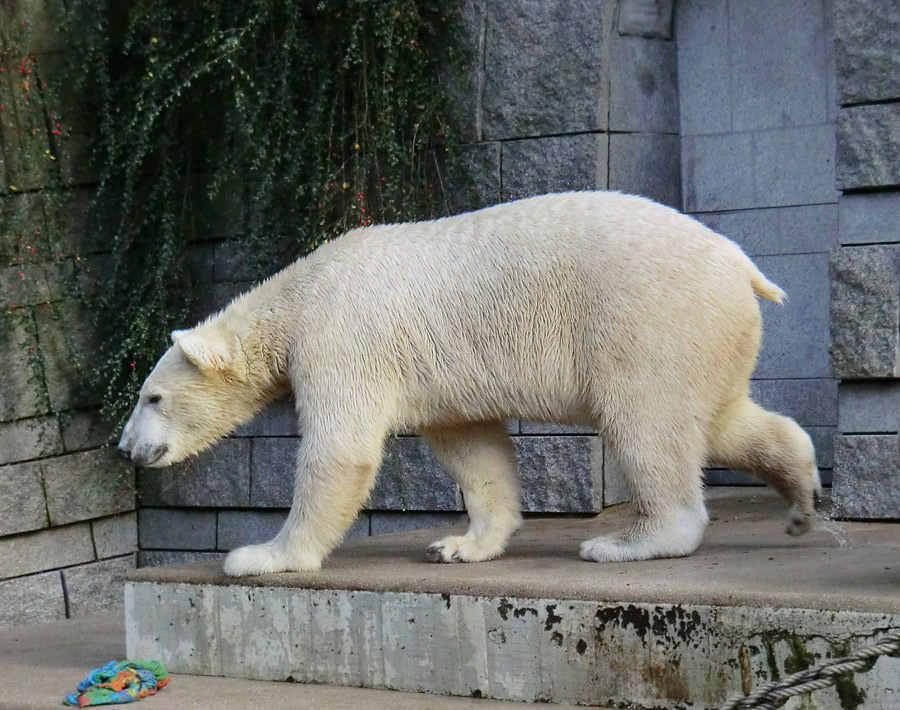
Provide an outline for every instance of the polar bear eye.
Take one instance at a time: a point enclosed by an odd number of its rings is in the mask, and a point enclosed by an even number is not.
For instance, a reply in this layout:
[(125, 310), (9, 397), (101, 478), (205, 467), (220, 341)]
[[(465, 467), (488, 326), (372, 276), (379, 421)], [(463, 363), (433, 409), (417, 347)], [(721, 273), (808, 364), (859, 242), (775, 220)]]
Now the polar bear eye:
[(161, 395), (151, 395), (148, 399), (148, 403), (152, 404), (156, 404), (160, 402), (162, 398)]

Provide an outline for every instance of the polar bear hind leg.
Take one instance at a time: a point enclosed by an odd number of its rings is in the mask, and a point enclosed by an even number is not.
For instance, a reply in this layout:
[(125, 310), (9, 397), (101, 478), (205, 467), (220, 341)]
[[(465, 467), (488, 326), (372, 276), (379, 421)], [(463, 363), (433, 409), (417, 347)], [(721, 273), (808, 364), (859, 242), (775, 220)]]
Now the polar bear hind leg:
[(502, 554), (510, 537), (521, 524), (520, 498), (516, 459), (512, 443), (502, 422), (488, 422), (445, 428), (429, 428), (422, 433), (434, 453), (460, 486), (470, 521), (468, 531), (463, 536), (447, 536), (428, 547), (426, 555), (431, 562), (478, 562), (492, 559)]
[(746, 396), (739, 396), (722, 410), (711, 429), (709, 459), (719, 464), (748, 472), (774, 488), (792, 505), (786, 530), (791, 535), (803, 535), (810, 527), (817, 497), (821, 494), (821, 484), (813, 445), (808, 434), (792, 419), (764, 410)]

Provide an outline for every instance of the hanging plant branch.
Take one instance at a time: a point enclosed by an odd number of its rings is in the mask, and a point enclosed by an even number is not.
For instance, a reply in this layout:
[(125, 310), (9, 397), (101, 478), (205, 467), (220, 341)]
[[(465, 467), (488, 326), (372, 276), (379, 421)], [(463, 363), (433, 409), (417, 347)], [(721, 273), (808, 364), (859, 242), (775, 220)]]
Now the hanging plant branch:
[(168, 330), (187, 325), (189, 308), (199, 289), (187, 258), (194, 240), (217, 237), (210, 202), (242, 203), (243, 222), (232, 227), (239, 259), (263, 275), (349, 229), (375, 222), (430, 218), (447, 210), (438, 167), (448, 148), (448, 99), (440, 77), (456, 53), (447, 38), (459, 36), (444, 3), (433, 0), (332, 0), (291, 2), (212, 0), (137, 0), (125, 8), (112, 0), (68, 0), (69, 34), (75, 44), (76, 84), (94, 107), (97, 129), (95, 157), (99, 178), (88, 221), (111, 253), (115, 266), (113, 278), (90, 301), (101, 338), (92, 377), (106, 414), (115, 420), (130, 409), (135, 390), (166, 345)]

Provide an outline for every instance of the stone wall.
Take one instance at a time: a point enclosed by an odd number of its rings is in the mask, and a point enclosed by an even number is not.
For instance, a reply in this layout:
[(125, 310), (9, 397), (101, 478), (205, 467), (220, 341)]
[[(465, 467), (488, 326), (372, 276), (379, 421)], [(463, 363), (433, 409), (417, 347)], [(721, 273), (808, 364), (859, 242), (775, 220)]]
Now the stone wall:
[[(763, 303), (766, 336), (752, 389), (763, 405), (795, 417), (813, 436), (827, 481), (836, 456), (836, 494), (847, 515), (873, 517), (872, 508), (852, 508), (850, 491), (869, 490), (897, 485), (900, 396), (900, 308), (897, 167), (897, 57), (887, 49), (897, 35), (886, 0), (835, 7), (833, 53), (831, 3), (821, 0), (568, 0), (564, 2), (461, 0), (472, 61), (455, 101), (463, 157), (476, 182), (452, 190), (457, 211), (554, 190), (611, 188), (644, 195), (685, 210), (740, 243), (770, 277), (790, 293), (786, 307)], [(214, 449), (177, 468), (133, 472), (116, 464), (102, 446), (109, 437), (91, 426), (91, 403), (78, 394), (74, 351), (91, 352), (77, 307), (63, 300), (51, 270), (39, 260), (0, 268), (0, 289), (29, 283), (26, 315), (0, 342), (8, 373), (0, 389), (0, 624), (55, 618), (118, 602), (120, 573), (138, 556), (141, 565), (220, 556), (229, 548), (270, 538), (284, 521), (289, 503), (297, 434), (290, 402), (279, 402)], [(507, 424), (519, 454), (527, 514), (586, 514), (627, 498), (621, 475), (596, 432), (516, 420)], [(465, 523), (461, 493), (416, 435), (391, 437), (378, 482), (351, 536)], [(239, 198), (210, 208), (217, 224), (194, 248), (192, 262), (207, 294), (193, 315), (199, 319), (252, 285), (250, 272), (233, 258), (247, 214)], [(27, 185), (27, 161), (11, 160), (16, 123), (0, 113), (5, 179)], [(40, 210), (39, 184), (5, 205), (17, 210)], [(42, 47), (37, 68), (59, 66), (63, 40)], [(710, 484), (752, 483), (733, 471), (709, 471)], [(102, 249), (85, 250), (102, 275)], [(835, 455), (831, 439), (840, 426)]]
[[(829, 251), (838, 243), (838, 192), (835, 188), (835, 96), (830, 3), (822, 0), (680, 0), (676, 3), (683, 201), (684, 210), (741, 245), (768, 277), (785, 289), (789, 298), (784, 306), (763, 302), (764, 340), (753, 382), (753, 393), (763, 406), (794, 417), (812, 436), (826, 483), (834, 462), (832, 443), (837, 421), (837, 384), (829, 373)], [(756, 483), (747, 476), (728, 471), (710, 471), (707, 479), (713, 483)]]
[(864, 3), (836, 2), (834, 15), (838, 97), (837, 136), (837, 181), (842, 192), (839, 205), (839, 248), (832, 254), (832, 373), (840, 379), (838, 430), (835, 446), (834, 496), (837, 513), (848, 518), (900, 519), (900, 304), (900, 50), (900, 16), (893, 0), (870, 0)]
[[(0, 228), (5, 256), (10, 242), (22, 241), (17, 254), (0, 264), (0, 287), (5, 299), (0, 317), (0, 466), (0, 627), (94, 613), (121, 605), (123, 573), (135, 565), (137, 534), (133, 470), (117, 461), (105, 445), (110, 434), (95, 419), (90, 400), (80, 388), (85, 360), (92, 350), (90, 320), (78, 303), (66, 299), (66, 275), (76, 258), (89, 265), (88, 273), (102, 281), (104, 265), (103, 251), (80, 231), (76, 219), (64, 224), (54, 243), (68, 245), (59, 253), (50, 251), (48, 210), (38, 163), (53, 154), (45, 130), (34, 131), (32, 125), (47, 126), (50, 117), (40, 101), (11, 100), (12, 94), (24, 92), (23, 75), (31, 88), (41, 85), (51, 105), (66, 89), (61, 70), (67, 39), (56, 32), (61, 2), (28, 2), (24, 13), (18, 2), (0, 3), (0, 37), (4, 51), (0, 56), (0, 136)], [(77, 176), (79, 184), (91, 183), (76, 129), (67, 149), (52, 158)], [(27, 214), (31, 232), (10, 234), (10, 214)], [(32, 42), (22, 50), (15, 34), (27, 18)], [(66, 105), (67, 130), (77, 122), (70, 105)], [(86, 197), (89, 187), (76, 188), (76, 202)]]
[[(642, 194), (680, 208), (678, 113), (675, 46), (671, 38), (671, 3), (627, 3), (617, 15), (615, 2), (580, 1), (514, 3), (462, 0), (471, 64), (457, 98), (457, 124), (464, 143), (461, 152), (475, 179), (471, 189), (454, 189), (457, 211), (551, 191), (610, 188)], [(138, 471), (140, 563), (151, 564), (219, 556), (236, 546), (265, 540), (276, 534), (290, 507), (296, 434), (290, 403), (279, 403), (217, 447), (179, 470)], [(519, 457), (526, 514), (585, 514), (624, 499), (626, 493), (613, 464), (604, 465), (604, 445), (594, 431), (515, 420), (507, 424)], [(357, 536), (466, 522), (460, 490), (416, 435), (391, 437), (374, 491), (349, 535)], [(225, 297), (235, 286), (226, 240), (215, 247), (213, 277)]]

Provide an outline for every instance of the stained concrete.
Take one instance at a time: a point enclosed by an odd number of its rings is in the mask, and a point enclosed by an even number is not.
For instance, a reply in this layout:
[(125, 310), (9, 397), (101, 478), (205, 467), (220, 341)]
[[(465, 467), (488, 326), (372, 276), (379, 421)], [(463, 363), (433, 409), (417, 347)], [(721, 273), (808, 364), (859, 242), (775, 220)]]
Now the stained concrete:
[[(493, 563), (443, 566), (423, 562), (423, 552), (436, 530), (350, 541), (318, 572), (231, 580), (209, 564), (136, 571), (126, 588), (128, 655), (158, 658), (177, 671), (206, 675), (368, 687), (507, 700), (657, 708), (716, 708), (732, 695), (875, 641), (888, 630), (900, 627), (900, 569), (896, 564), (900, 543), (897, 527), (889, 524), (832, 524), (796, 541), (782, 533), (784, 505), (765, 490), (718, 491), (710, 495), (712, 524), (704, 546), (691, 558), (602, 566), (577, 559), (577, 541), (620, 528), (627, 512), (616, 508), (591, 519), (530, 520), (505, 557)], [(882, 658), (871, 672), (854, 679), (853, 693), (866, 695), (866, 710), (892, 710), (900, 693), (900, 659)], [(844, 708), (846, 689), (818, 691), (812, 700), (819, 710)]]
[[(0, 631), (0, 710), (58, 710), (62, 700), (90, 670), (111, 660), (125, 658), (124, 622), (121, 613), (110, 613), (80, 619)], [(272, 710), (301, 710), (305, 708), (320, 710), (344, 710), (357, 707), (369, 710), (518, 710), (520, 704), (497, 701), (445, 697), (392, 691), (266, 682), (228, 678), (218, 678), (173, 674), (170, 684), (157, 695), (142, 701), (137, 707), (148, 710), (211, 710), (253, 708)], [(554, 706), (563, 710), (576, 710), (571, 706)]]

